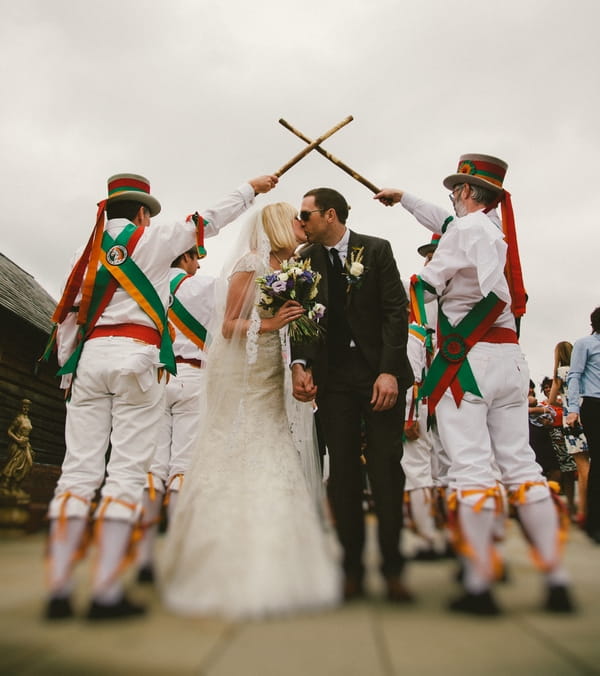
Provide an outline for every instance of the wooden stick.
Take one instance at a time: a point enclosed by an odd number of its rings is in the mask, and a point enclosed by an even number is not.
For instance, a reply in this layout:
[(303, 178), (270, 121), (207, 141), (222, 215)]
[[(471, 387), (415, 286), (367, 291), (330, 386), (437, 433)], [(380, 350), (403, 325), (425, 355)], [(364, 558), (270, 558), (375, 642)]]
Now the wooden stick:
[(275, 175), (279, 177), (303, 158), (319, 145), (322, 141), (326, 139), (353, 120), (353, 116), (349, 116), (343, 120), (327, 132), (314, 141), (308, 141), (309, 145), (305, 147), (302, 151), (295, 156), (276, 172)]
[(380, 189), (355, 171), (336, 157), (318, 145), (317, 141), (313, 141), (301, 132), (295, 129), (287, 122), (283, 119), (279, 119), (280, 124), (306, 142), (310, 144), (310, 150), (315, 149), (316, 150), (325, 157), (356, 180), (364, 185), (374, 193), (380, 192)]

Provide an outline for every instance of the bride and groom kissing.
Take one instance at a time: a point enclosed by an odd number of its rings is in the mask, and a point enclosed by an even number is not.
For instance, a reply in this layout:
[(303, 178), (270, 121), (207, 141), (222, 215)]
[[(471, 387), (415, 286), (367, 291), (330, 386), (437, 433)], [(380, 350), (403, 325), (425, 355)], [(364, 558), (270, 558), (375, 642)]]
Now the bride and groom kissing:
[[(401, 466), (405, 392), (414, 380), (406, 355), (407, 329), (407, 300), (389, 241), (353, 232), (345, 226), (349, 208), (342, 194), (325, 187), (306, 192), (299, 215), (291, 205), (280, 203), (264, 207), (245, 230), (221, 277), (216, 324), (207, 372), (207, 427), (201, 431), (199, 444), (166, 539), (160, 583), (165, 605), (182, 614), (254, 617), (326, 607), (363, 596), (365, 524), (362, 504), (361, 419), (366, 429), (368, 475), (375, 504), (382, 571), (389, 601), (404, 602), (413, 599), (401, 580), (404, 562), (400, 549), (404, 477)], [(315, 301), (325, 305), (322, 340), (281, 342), (280, 330), (301, 315), (302, 308), (290, 301), (273, 313), (257, 306), (257, 277), (273, 271), (283, 258), (290, 258), (301, 241), (307, 242), (298, 255), (322, 276)], [(322, 434), (329, 456), (328, 500), (342, 551), (341, 571), (338, 552), (319, 510), (303, 474), (299, 454), (318, 454), (313, 425), (315, 400)], [(281, 357), (282, 347), (291, 362), (291, 384), (288, 365)]]

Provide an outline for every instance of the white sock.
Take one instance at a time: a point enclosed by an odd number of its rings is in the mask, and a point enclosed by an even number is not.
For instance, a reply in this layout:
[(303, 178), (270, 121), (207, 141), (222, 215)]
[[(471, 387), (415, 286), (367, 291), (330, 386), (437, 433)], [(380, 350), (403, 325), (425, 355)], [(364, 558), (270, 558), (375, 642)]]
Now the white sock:
[(174, 514), (179, 495), (179, 490), (169, 490), (169, 496), (167, 508), (167, 515), (168, 523), (170, 524)]
[(87, 518), (68, 518), (65, 523), (59, 523), (58, 519), (51, 519), (49, 541), (49, 566), (50, 592), (52, 597), (65, 598), (69, 596), (73, 587), (73, 578), (72, 578), (74, 558), (82, 543), (87, 522)]
[(432, 501), (431, 490), (428, 488), (419, 488), (410, 491), (410, 504), (412, 517), (417, 533), (431, 544), (435, 540), (436, 534), (436, 530), (432, 512)]
[(528, 537), (545, 563), (552, 566), (550, 570), (545, 573), (546, 581), (549, 585), (565, 585), (569, 583), (569, 577), (560, 560), (558, 547), (559, 523), (557, 511), (551, 497), (549, 496), (541, 500), (520, 505), (517, 508), (520, 521)]
[(118, 601), (123, 594), (123, 586), (121, 575), (116, 574), (129, 546), (132, 530), (132, 524), (127, 521), (104, 519), (100, 526), (100, 536), (97, 542), (98, 550), (93, 582), (93, 599), (103, 604), (112, 604)]
[(141, 567), (148, 566), (152, 566), (154, 556), (154, 545), (159, 526), (159, 521), (163, 498), (163, 492), (155, 492), (155, 497), (153, 501), (150, 497), (149, 491), (146, 489), (143, 494), (142, 509), (142, 536), (138, 544), (137, 557), (137, 565)]
[(480, 593), (490, 588), (493, 573), (490, 552), (493, 539), (493, 532), (496, 516), (494, 510), (483, 508), (477, 513), (470, 504), (459, 503), (458, 512), (458, 518), (463, 535), (472, 552), (470, 557), (463, 557), (465, 572), (463, 584), (466, 590), (471, 593)]

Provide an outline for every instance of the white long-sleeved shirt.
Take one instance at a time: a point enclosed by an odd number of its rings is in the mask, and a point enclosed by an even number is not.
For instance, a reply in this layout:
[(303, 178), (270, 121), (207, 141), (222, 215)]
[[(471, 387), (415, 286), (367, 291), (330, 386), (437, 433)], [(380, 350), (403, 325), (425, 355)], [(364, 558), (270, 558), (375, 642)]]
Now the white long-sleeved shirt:
[(404, 192), (401, 203), (419, 222), (433, 232), (441, 233), (443, 225), (447, 223), (445, 231), (430, 262), (419, 273), (420, 278), (434, 288), (439, 300), (440, 307), (452, 326), (456, 326), (481, 298), (493, 292), (502, 300), (506, 302), (506, 306), (492, 326), (515, 329), (515, 321), (511, 309), (511, 298), (504, 272), (507, 248), (495, 209), (486, 214), (482, 210), (470, 213), (463, 217), (453, 217), (447, 211)]
[[(168, 224), (158, 224), (152, 223), (137, 244), (132, 257), (156, 290), (166, 310), (168, 304), (170, 276), (170, 264), (180, 254), (194, 246), (196, 241), (196, 228), (193, 222), (181, 221)], [(212, 208), (206, 210), (201, 214), (207, 223), (205, 227), (205, 237), (215, 236), (226, 225), (234, 220), (254, 202), (254, 190), (250, 184), (245, 183), (229, 194)], [(107, 326), (125, 323), (132, 323), (155, 328), (153, 321), (139, 306), (124, 289), (119, 286), (95, 326)], [(59, 365), (63, 365), (74, 349), (76, 336), (75, 314), (71, 312), (57, 330), (57, 356)], [(106, 221), (105, 229), (113, 238), (117, 237), (130, 221), (119, 218)], [(76, 263), (83, 250), (83, 246), (73, 257), (71, 267)], [(79, 303), (81, 298), (79, 294), (75, 302)]]
[[(215, 286), (216, 278), (196, 271), (196, 274), (183, 280), (178, 287), (175, 295), (189, 313), (207, 329), (215, 308)], [(175, 338), (173, 342), (173, 348), (175, 356), (206, 361), (207, 357), (207, 349), (202, 350), (181, 332), (175, 325)], [(183, 271), (179, 268), (171, 268), (170, 279), (174, 278)]]

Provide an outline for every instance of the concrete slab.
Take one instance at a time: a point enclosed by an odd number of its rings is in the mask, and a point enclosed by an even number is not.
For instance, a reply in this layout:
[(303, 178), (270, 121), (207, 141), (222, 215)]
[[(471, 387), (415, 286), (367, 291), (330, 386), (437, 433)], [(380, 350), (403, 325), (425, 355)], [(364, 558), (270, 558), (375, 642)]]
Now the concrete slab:
[[(523, 540), (513, 523), (505, 547), (511, 581), (497, 588), (498, 599), (505, 611), (502, 617), (478, 619), (449, 615), (444, 604), (459, 590), (454, 580), (456, 564), (453, 560), (412, 563), (407, 570), (408, 585), (418, 596), (414, 605), (395, 607), (382, 600), (383, 584), (378, 572), (373, 523), (369, 521), (368, 568), (367, 585), (371, 598), (324, 613), (258, 622), (231, 623), (217, 620), (180, 618), (164, 611), (153, 589), (139, 586), (132, 591), (152, 607), (148, 617), (99, 625), (78, 618), (60, 623), (46, 623), (41, 618), (44, 594), (43, 556), (44, 538), (38, 535), (0, 541), (0, 671), (8, 676), (101, 675), (110, 673), (115, 676), (176, 674), (202, 676), (355, 676), (435, 675), (454, 676), (524, 674), (551, 676), (600, 674), (600, 547), (593, 545), (581, 532), (573, 530), (566, 557), (581, 608), (577, 616), (555, 617), (539, 611), (543, 589), (541, 577), (534, 569)], [(82, 614), (87, 604), (89, 569), (85, 564), (78, 572), (79, 590), (75, 603)]]

